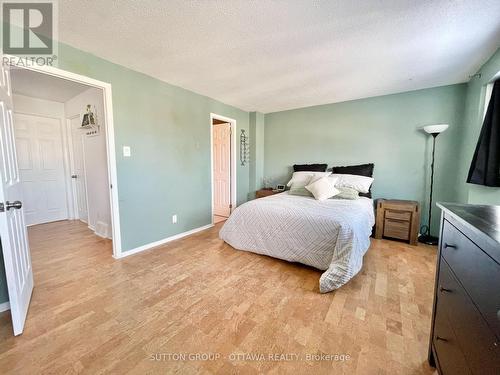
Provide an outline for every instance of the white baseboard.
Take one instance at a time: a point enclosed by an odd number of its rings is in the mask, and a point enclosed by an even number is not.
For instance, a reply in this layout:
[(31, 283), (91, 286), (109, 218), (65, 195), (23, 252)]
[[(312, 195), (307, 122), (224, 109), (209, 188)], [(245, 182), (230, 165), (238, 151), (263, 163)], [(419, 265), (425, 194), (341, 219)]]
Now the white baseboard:
[(3, 302), (5, 303), (0, 303), (0, 312), (4, 312), (5, 311), (10, 310), (10, 303), (8, 302)]
[(102, 221), (97, 221), (95, 227), (95, 234), (100, 237), (105, 238), (111, 238), (110, 226), (109, 224)]
[(209, 224), (204, 226), (180, 233), (176, 235), (165, 238), (158, 241), (153, 242), (127, 251), (123, 251), (118, 258), (123, 258), (147, 250), (157, 247), (169, 242), (191, 235), (196, 233), (210, 228), (214, 226), (213, 224)]

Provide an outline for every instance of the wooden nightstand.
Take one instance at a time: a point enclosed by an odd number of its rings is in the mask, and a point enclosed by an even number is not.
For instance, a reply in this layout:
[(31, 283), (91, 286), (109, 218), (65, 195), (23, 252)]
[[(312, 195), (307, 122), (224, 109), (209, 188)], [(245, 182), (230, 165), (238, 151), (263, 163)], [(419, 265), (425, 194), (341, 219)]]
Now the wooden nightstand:
[(420, 212), (419, 203), (415, 201), (397, 200), (389, 200), (381, 199), (377, 201), (376, 224), (376, 233), (375, 238), (380, 239), (383, 237), (393, 238), (407, 241), (412, 245), (417, 245), (417, 241), (420, 222)]
[(274, 191), (271, 189), (261, 189), (257, 191), (256, 190), (255, 197), (257, 198), (261, 198), (279, 193), (281, 192), (279, 191)]

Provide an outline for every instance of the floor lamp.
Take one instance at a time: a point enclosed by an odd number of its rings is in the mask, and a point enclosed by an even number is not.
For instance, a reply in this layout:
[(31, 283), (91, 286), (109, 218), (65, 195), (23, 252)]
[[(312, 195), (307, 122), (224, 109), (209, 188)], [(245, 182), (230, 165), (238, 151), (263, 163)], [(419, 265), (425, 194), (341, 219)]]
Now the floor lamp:
[(436, 125), (432, 125), (424, 126), (423, 129), (426, 133), (430, 134), (433, 138), (432, 155), (431, 168), (430, 191), (429, 199), (428, 216), (428, 224), (421, 227), (421, 234), (418, 238), (419, 242), (431, 245), (438, 245), (438, 237), (432, 236), (430, 231), (431, 225), (432, 210), (433, 188), (434, 173), (435, 151), (436, 137), (450, 126), (446, 124), (438, 124)]

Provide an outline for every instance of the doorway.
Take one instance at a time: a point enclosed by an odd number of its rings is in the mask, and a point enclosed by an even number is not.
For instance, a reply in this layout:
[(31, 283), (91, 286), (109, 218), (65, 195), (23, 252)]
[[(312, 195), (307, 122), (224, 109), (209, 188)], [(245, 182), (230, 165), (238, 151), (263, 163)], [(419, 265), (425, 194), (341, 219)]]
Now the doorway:
[[(87, 224), (91, 230), (101, 237), (112, 239), (113, 258), (122, 258), (117, 183), (116, 159), (114, 139), (111, 84), (55, 68), (43, 66), (27, 66), (11, 67), (11, 82), (14, 95), (28, 96), (46, 100), (51, 99), (64, 107), (57, 117), (61, 126), (64, 172), (64, 180), (66, 192), (66, 213), (58, 218), (73, 220), (77, 219)], [(82, 120), (87, 111), (86, 104), (91, 104), (91, 111), (96, 114), (98, 129), (92, 126), (82, 127)], [(34, 104), (46, 119), (53, 118), (54, 107), (40, 101)], [(106, 182), (99, 187), (88, 183), (87, 178)], [(14, 112), (21, 112), (19, 103), (15, 104)], [(92, 209), (93, 206), (104, 207), (98, 210)], [(86, 162), (95, 164), (97, 168), (90, 165), (86, 166)], [(79, 96), (79, 100), (67, 100)], [(62, 160), (55, 156), (50, 160)], [(61, 195), (58, 195), (58, 201), (63, 201)], [(56, 96), (51, 98), (46, 95)]]
[(236, 146), (235, 141), (235, 137), (236, 121), (219, 115), (211, 114), (210, 122), (211, 130), (211, 155), (212, 193), (212, 222), (215, 224), (225, 221), (230, 215), (235, 206), (236, 196), (236, 187), (235, 150)]
[[(26, 64), (21, 67), (2, 66), (0, 84), (0, 128), (2, 176), (0, 183), (0, 235), (2, 239), (2, 253), (14, 334), (19, 336), (23, 331), (33, 289), (33, 269), (41, 266), (39, 261), (59, 255), (66, 270), (72, 275), (71, 268), (82, 266), (71, 262), (71, 258), (79, 254), (84, 260), (93, 258), (81, 253), (90, 250), (99, 251), (99, 247), (116, 258), (121, 258), (121, 242), (119, 224), (116, 160), (114, 145), (111, 85), (51, 67), (37, 66), (33, 68)], [(28, 232), (40, 234), (40, 238), (29, 245)], [(74, 190), (86, 191), (77, 200)], [(91, 204), (101, 204), (102, 210), (91, 209)], [(82, 176), (82, 182), (79, 186), (72, 180)], [(57, 250), (53, 255), (47, 253), (47, 249)], [(90, 186), (99, 186), (99, 193)], [(82, 154), (78, 163), (79, 149)], [(108, 204), (102, 205), (104, 198)], [(91, 246), (89, 239), (96, 245)], [(78, 211), (78, 200), (81, 204)]]
[[(11, 73), (13, 96), (15, 141), (23, 196), (26, 225), (31, 226), (65, 220), (78, 220), (86, 224), (90, 230), (100, 237), (112, 239), (111, 212), (105, 131), (106, 123), (103, 112), (104, 103), (102, 90), (82, 84), (44, 75), (40, 73), (16, 68)], [(88, 117), (92, 118), (92, 123), (87, 123)]]

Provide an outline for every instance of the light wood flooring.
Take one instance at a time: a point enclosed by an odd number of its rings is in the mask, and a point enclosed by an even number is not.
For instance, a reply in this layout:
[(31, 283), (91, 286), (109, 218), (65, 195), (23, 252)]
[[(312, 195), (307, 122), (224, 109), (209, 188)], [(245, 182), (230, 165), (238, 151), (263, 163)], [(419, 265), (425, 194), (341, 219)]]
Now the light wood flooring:
[[(399, 242), (373, 240), (362, 271), (345, 286), (333, 293), (318, 294), (319, 271), (303, 266), (233, 249), (217, 238), (220, 225), (161, 247), (119, 260), (112, 259), (111, 241), (98, 238), (79, 222), (60, 222), (33, 227), (29, 229), (35, 286), (24, 334), (13, 338), (9, 312), (0, 313), (0, 374), (77, 373), (145, 374), (149, 373), (286, 374), (433, 374), (426, 360), (432, 301), (436, 250), (426, 246), (413, 247)], [(203, 352), (221, 356), (215, 360), (196, 360)], [(327, 360), (324, 355), (350, 355), (346, 361)]]

